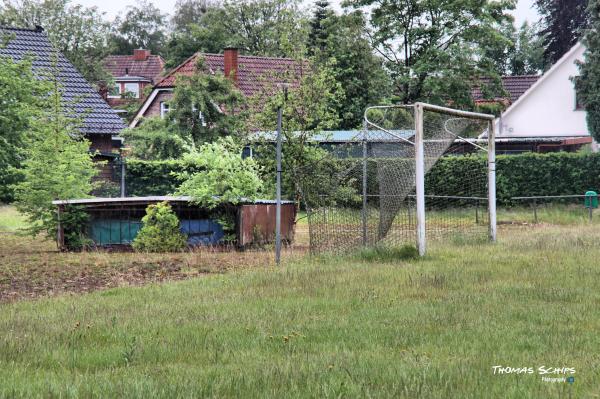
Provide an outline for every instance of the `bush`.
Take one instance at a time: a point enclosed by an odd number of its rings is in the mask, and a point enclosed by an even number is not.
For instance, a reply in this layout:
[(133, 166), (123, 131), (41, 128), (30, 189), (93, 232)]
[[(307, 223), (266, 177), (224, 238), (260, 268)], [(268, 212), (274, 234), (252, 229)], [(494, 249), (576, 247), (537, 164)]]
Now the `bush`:
[(146, 210), (146, 214), (142, 219), (142, 227), (133, 241), (132, 246), (136, 251), (145, 252), (177, 252), (183, 250), (186, 245), (186, 236), (180, 231), (179, 220), (168, 203), (163, 202), (153, 205), (149, 205)]
[(418, 259), (419, 255), (417, 248), (412, 245), (405, 245), (401, 247), (380, 247), (380, 246), (364, 249), (358, 252), (357, 258), (360, 260), (370, 262), (392, 262), (402, 260)]

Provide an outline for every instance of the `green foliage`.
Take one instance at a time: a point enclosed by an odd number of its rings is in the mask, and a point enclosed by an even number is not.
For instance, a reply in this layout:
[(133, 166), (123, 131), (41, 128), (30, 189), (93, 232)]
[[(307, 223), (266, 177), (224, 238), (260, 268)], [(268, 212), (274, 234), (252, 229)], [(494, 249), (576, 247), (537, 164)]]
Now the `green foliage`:
[[(0, 202), (9, 202), (13, 200), (14, 193), (12, 187), (19, 179), (18, 168), (24, 156), (23, 149), (32, 119), (39, 114), (43, 105), (43, 98), (49, 89), (46, 83), (35, 78), (31, 68), (31, 60), (27, 59), (20, 61), (15, 61), (8, 57), (0, 57), (0, 106), (1, 110), (0, 117)], [(0, 48), (5, 40), (10, 40), (10, 38), (0, 38)]]
[(244, 98), (240, 91), (235, 87), (231, 80), (226, 78), (221, 74), (213, 74), (208, 72), (201, 57), (196, 64), (196, 72), (190, 76), (178, 76), (173, 98), (170, 102), (171, 109), (167, 118), (173, 122), (178, 133), (188, 144), (198, 146), (204, 143), (213, 141), (220, 137), (239, 135), (244, 131), (244, 114), (242, 110), (244, 103)]
[(88, 81), (93, 83), (110, 79), (109, 75), (102, 66), (102, 61), (109, 52), (106, 41), (111, 25), (103, 19), (103, 14), (95, 7), (85, 7), (79, 4), (74, 4), (69, 0), (3, 0), (0, 10), (0, 25), (4, 25), (33, 28), (37, 25), (44, 27), (53, 46), (65, 56)]
[(169, 41), (168, 48), (168, 66), (175, 66), (196, 52), (200, 51), (218, 53), (228, 46), (238, 47), (248, 54), (260, 56), (289, 57), (303, 52), (308, 30), (307, 20), (300, 8), (300, 0), (259, 0), (243, 1), (225, 0), (220, 4), (216, 3), (207, 8), (195, 22), (186, 17), (183, 31), (176, 30)]
[(25, 151), (26, 159), (21, 163), (23, 180), (15, 185), (16, 204), (18, 209), (27, 216), (29, 227), (25, 230), (33, 236), (44, 233), (49, 237), (54, 237), (57, 225), (55, 206), (51, 202), (58, 199), (86, 198), (93, 188), (92, 179), (98, 172), (89, 149), (90, 143), (82, 137), (77, 128), (78, 121), (68, 116), (69, 112), (63, 109), (61, 102), (61, 89), (57, 76), (57, 71), (53, 70), (48, 78), (52, 85), (52, 89), (47, 98), (47, 108), (30, 123), (30, 134)]
[(180, 231), (179, 220), (167, 202), (163, 202), (153, 205), (149, 205), (146, 210), (146, 214), (142, 219), (142, 227), (133, 241), (132, 246), (136, 251), (145, 252), (178, 252), (183, 250), (186, 245), (186, 236)]
[(585, 30), (589, 25), (589, 18), (599, 15), (586, 10), (588, 3), (593, 4), (596, 0), (536, 0), (535, 5), (541, 17), (542, 28), (539, 32), (539, 36), (543, 38), (544, 46), (544, 58), (546, 69), (550, 67), (557, 61), (571, 48), (575, 45)]
[(190, 195), (194, 201), (210, 210), (223, 203), (236, 204), (242, 199), (254, 199), (260, 194), (263, 188), (263, 183), (260, 176), (261, 169), (252, 158), (241, 158), (242, 147), (231, 138), (224, 138), (212, 143), (208, 143), (201, 146), (198, 152), (187, 155), (186, 159), (196, 164), (201, 170), (192, 174), (185, 172), (177, 174), (178, 178), (183, 181), (177, 191), (177, 195)]
[(188, 146), (184, 140), (179, 134), (174, 124), (160, 117), (146, 118), (143, 123), (139, 126), (133, 129), (127, 129), (123, 131), (121, 135), (125, 138), (126, 142), (131, 148), (131, 154), (135, 159), (150, 160), (162, 160), (179, 158), (188, 151)]
[(589, 4), (590, 22), (591, 29), (587, 30), (582, 42), (586, 46), (583, 63), (578, 61), (579, 73), (579, 77), (573, 78), (577, 94), (577, 101), (582, 104), (587, 112), (586, 116), (588, 129), (596, 141), (600, 140), (600, 33), (598, 29), (600, 28), (600, 1), (596, 0), (590, 0)]
[[(299, 183), (304, 181), (303, 176), (314, 175), (318, 168), (318, 161), (325, 157), (325, 152), (315, 144), (313, 138), (324, 131), (336, 128), (340, 120), (337, 111), (340, 103), (344, 98), (343, 90), (333, 76), (331, 69), (326, 66), (320, 66), (303, 75), (298, 86), (288, 87), (286, 99), (282, 89), (276, 86), (269, 86), (251, 99), (252, 109), (262, 110), (253, 114), (250, 123), (254, 130), (276, 132), (277, 110), (280, 105), (283, 109), (282, 126), (282, 133), (284, 144), (282, 161), (284, 194), (289, 197), (298, 198), (300, 191)], [(275, 149), (270, 138), (259, 137), (256, 143), (258, 156), (257, 160), (267, 174), (266, 181), (275, 183)], [(275, 76), (272, 81), (290, 81), (284, 76)], [(269, 191), (274, 192), (274, 186), (270, 185)]]
[(166, 40), (166, 34), (167, 16), (160, 11), (155, 5), (147, 0), (138, 0), (135, 6), (130, 5), (124, 14), (117, 17), (113, 23), (115, 28), (109, 38), (109, 44), (115, 54), (132, 54), (134, 49), (142, 48), (151, 50), (155, 54), (159, 54)]
[(472, 85), (482, 77), (497, 77), (498, 73), (492, 61), (485, 57), (485, 47), (497, 40), (505, 40), (498, 36), (497, 31), (503, 22), (511, 18), (505, 11), (514, 8), (515, 2), (511, 0), (493, 1), (467, 0), (456, 2), (441, 0), (411, 0), (402, 2), (370, 0), (346, 0), (348, 5), (361, 10), (368, 10), (370, 15), (370, 23), (373, 27), (372, 45), (384, 59), (394, 81), (394, 93), (400, 102), (407, 103), (423, 100), (438, 104), (446, 104), (450, 102), (456, 107), (472, 107), (471, 93)]
[(337, 128), (342, 129), (349, 129), (361, 127), (364, 111), (367, 106), (381, 103), (390, 93), (390, 81), (383, 67), (381, 58), (375, 56), (367, 36), (366, 21), (362, 13), (356, 12), (348, 14), (338, 15), (331, 10), (327, 1), (319, 1), (312, 20), (308, 46), (308, 55), (313, 56), (317, 66), (324, 66), (330, 68), (333, 79), (342, 86), (345, 96), (338, 102), (337, 111), (340, 121)]
[(60, 215), (60, 223), (64, 232), (64, 245), (70, 250), (80, 250), (94, 243), (86, 236), (86, 228), (89, 221), (89, 214), (81, 207), (72, 205), (64, 208), (63, 212)]

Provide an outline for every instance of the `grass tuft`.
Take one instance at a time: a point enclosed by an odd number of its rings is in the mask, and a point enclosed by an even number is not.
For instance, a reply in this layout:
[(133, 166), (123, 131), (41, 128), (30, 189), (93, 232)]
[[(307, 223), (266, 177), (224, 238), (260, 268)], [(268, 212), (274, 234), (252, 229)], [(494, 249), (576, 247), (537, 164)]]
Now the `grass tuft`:
[(383, 263), (392, 262), (400, 260), (410, 260), (417, 259), (419, 256), (418, 251), (415, 246), (409, 245), (405, 245), (400, 247), (377, 247), (364, 249), (358, 252), (357, 257), (358, 259), (369, 262), (379, 262)]

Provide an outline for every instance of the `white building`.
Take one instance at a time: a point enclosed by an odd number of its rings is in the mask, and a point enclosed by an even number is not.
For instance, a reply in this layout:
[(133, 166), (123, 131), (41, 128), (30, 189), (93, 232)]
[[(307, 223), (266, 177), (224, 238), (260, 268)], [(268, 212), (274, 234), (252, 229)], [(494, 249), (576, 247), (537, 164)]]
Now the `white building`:
[(575, 150), (584, 144), (593, 142), (586, 125), (586, 111), (578, 104), (572, 78), (578, 76), (579, 71), (575, 61), (583, 61), (584, 46), (579, 42), (509, 106), (496, 121), (497, 141), (497, 147), (500, 152), (538, 151)]

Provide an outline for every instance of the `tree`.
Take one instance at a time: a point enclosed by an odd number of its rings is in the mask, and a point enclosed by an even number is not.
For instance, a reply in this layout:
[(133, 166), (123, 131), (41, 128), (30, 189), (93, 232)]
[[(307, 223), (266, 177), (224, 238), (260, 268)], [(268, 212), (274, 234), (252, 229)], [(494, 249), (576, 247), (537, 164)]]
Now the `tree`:
[(600, 29), (600, 0), (590, 0), (588, 11), (590, 15), (590, 27), (583, 38), (583, 43), (586, 48), (583, 62), (578, 62), (578, 67), (580, 73), (578, 77), (573, 78), (577, 93), (577, 100), (585, 107), (588, 128), (592, 136), (596, 141), (600, 141)]
[(144, 160), (158, 160), (175, 159), (179, 158), (189, 150), (189, 147), (177, 130), (175, 125), (168, 120), (156, 117), (146, 119), (139, 127), (126, 129), (121, 134), (132, 150), (131, 157)]
[(168, 119), (173, 122), (179, 134), (188, 144), (192, 146), (214, 141), (218, 138), (233, 135), (238, 135), (244, 131), (244, 98), (242, 94), (234, 85), (231, 80), (220, 74), (212, 74), (205, 66), (202, 58), (199, 58), (196, 67), (196, 72), (189, 76), (178, 76), (173, 97), (170, 103), (171, 111), (168, 115)]
[(184, 249), (187, 243), (186, 237), (180, 230), (180, 222), (177, 216), (167, 202), (163, 202), (147, 206), (146, 214), (142, 219), (142, 227), (133, 241), (132, 246), (136, 251), (147, 252), (178, 252)]
[(260, 56), (291, 57), (304, 52), (308, 31), (307, 19), (299, 7), (300, 0), (245, 0), (241, 1), (225, 0), (222, 5), (209, 8), (202, 16), (197, 23), (187, 25), (187, 29), (182, 32), (175, 32), (169, 41), (168, 56), (168, 65), (174, 66), (197, 51), (218, 53), (228, 46), (238, 47), (242, 53)]
[(118, 54), (131, 54), (134, 49), (142, 48), (151, 50), (154, 54), (160, 54), (166, 40), (166, 34), (167, 16), (161, 13), (159, 9), (147, 0), (137, 0), (136, 6), (128, 6), (124, 15), (120, 16), (115, 19), (115, 24), (116, 28), (110, 37), (110, 44), (114, 52)]
[[(31, 68), (32, 59), (16, 61), (11, 58), (0, 56), (0, 107), (1, 111), (0, 117), (0, 202), (8, 202), (13, 200), (13, 191), (11, 185), (17, 181), (18, 177), (17, 170), (23, 158), (23, 152), (31, 122), (40, 113), (43, 106), (43, 98), (48, 90), (47, 84), (35, 78)], [(0, 36), (0, 47), (4, 44)]]
[(345, 93), (344, 100), (339, 102), (338, 114), (340, 119), (338, 128), (344, 129), (360, 128), (364, 111), (367, 106), (380, 103), (389, 96), (391, 83), (383, 67), (381, 59), (373, 54), (373, 50), (366, 35), (366, 22), (361, 12), (339, 15), (330, 10), (328, 2), (319, 1), (311, 23), (311, 31), (309, 35), (308, 53), (313, 56), (317, 65), (329, 65), (335, 80), (342, 86)]
[(544, 69), (543, 44), (543, 38), (538, 34), (539, 28), (536, 24), (530, 25), (525, 21), (517, 31), (512, 21), (506, 21), (498, 31), (498, 37), (485, 45), (485, 57), (494, 61), (494, 66), (499, 73), (503, 75), (517, 75), (538, 74)]
[(544, 56), (546, 68), (548, 68), (561, 58), (565, 53), (575, 45), (588, 25), (588, 21), (589, 17), (586, 8), (589, 0), (536, 0), (535, 4), (542, 19), (542, 28), (540, 32), (544, 39)]
[[(277, 109), (281, 106), (283, 110), (282, 131), (284, 143), (282, 164), (284, 172), (283, 177), (283, 191), (285, 196), (298, 200), (301, 196), (303, 175), (318, 175), (319, 159), (323, 158), (325, 153), (314, 139), (325, 131), (334, 129), (339, 125), (340, 119), (338, 115), (339, 104), (344, 100), (344, 94), (340, 84), (334, 79), (332, 70), (324, 64), (318, 68), (314, 64), (309, 67), (309, 72), (303, 74), (298, 85), (293, 85), (287, 89), (287, 96), (278, 85), (267, 86), (250, 100), (250, 109), (257, 110), (250, 118), (251, 131), (276, 131)], [(275, 157), (272, 137), (257, 136), (255, 141), (257, 159), (266, 174), (267, 191), (274, 194), (275, 170)], [(293, 80), (288, 76), (274, 76), (271, 80), (276, 82)]]
[(215, 1), (211, 0), (177, 0), (175, 4), (175, 8), (173, 16), (171, 18), (172, 29), (177, 32), (187, 32), (190, 25), (197, 24), (208, 11), (211, 8), (216, 7)]
[(16, 208), (27, 216), (28, 226), (27, 231), (34, 236), (42, 233), (49, 237), (55, 237), (58, 222), (55, 208), (51, 202), (60, 199), (86, 198), (93, 188), (92, 179), (98, 172), (92, 158), (89, 141), (85, 140), (77, 128), (79, 121), (67, 116), (74, 113), (63, 108), (61, 95), (62, 88), (58, 80), (58, 71), (52, 70), (46, 78), (53, 85), (46, 99), (46, 109), (30, 123), (31, 135), (28, 140), (25, 152), (26, 158), (22, 163), (23, 180), (15, 185)]
[(195, 202), (209, 209), (213, 209), (222, 203), (236, 204), (245, 199), (254, 200), (263, 190), (263, 183), (261, 177), (261, 170), (257, 163), (251, 158), (242, 158), (242, 147), (231, 137), (221, 138), (214, 142), (202, 145), (197, 152), (189, 153), (185, 158), (203, 170), (194, 174), (183, 172), (177, 175), (182, 182), (176, 194), (191, 196)]
[(69, 0), (4, 0), (0, 8), (0, 25), (6, 25), (18, 27), (33, 28), (37, 25), (44, 28), (53, 46), (64, 55), (89, 82), (96, 82), (107, 80), (109, 76), (102, 66), (102, 61), (109, 52), (106, 41), (109, 31), (109, 25), (103, 18), (103, 14), (95, 7), (86, 8), (78, 4), (72, 5)]
[(421, 100), (439, 104), (452, 104), (456, 107), (472, 107), (471, 90), (474, 83), (479, 81), (482, 76), (499, 78), (492, 62), (485, 58), (483, 45), (494, 40), (496, 36), (496, 30), (502, 22), (511, 17), (504, 11), (514, 8), (514, 0), (493, 1), (469, 0), (451, 2), (444, 0), (410, 0), (402, 1), (348, 0), (347, 4), (355, 8), (370, 8), (370, 22), (374, 30), (370, 34), (372, 45), (385, 60), (394, 82), (394, 93), (402, 103), (410, 103)]

